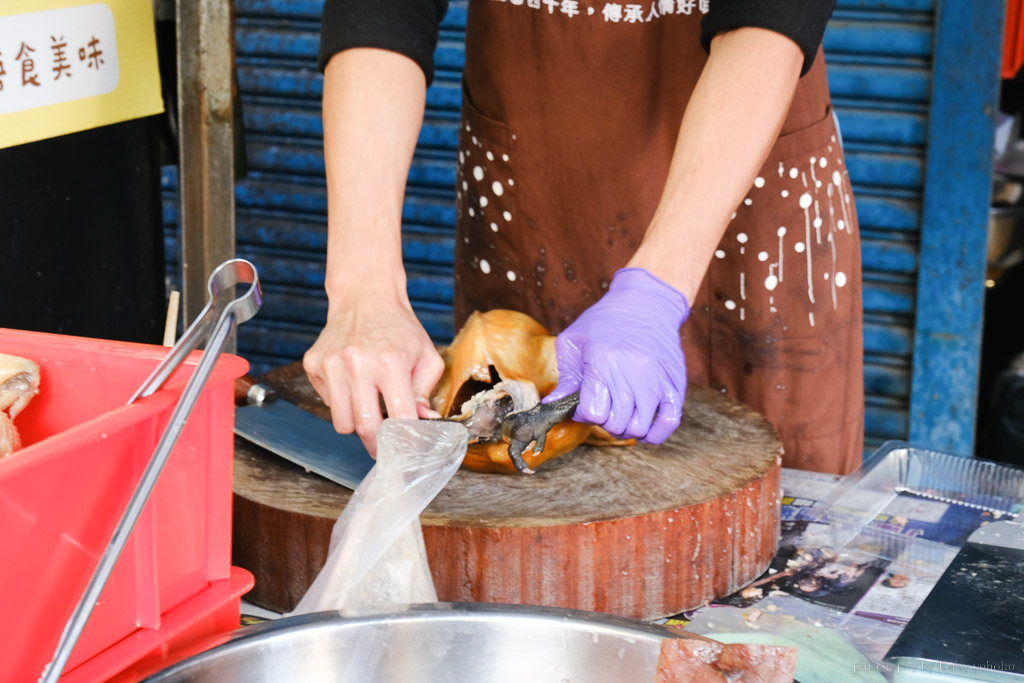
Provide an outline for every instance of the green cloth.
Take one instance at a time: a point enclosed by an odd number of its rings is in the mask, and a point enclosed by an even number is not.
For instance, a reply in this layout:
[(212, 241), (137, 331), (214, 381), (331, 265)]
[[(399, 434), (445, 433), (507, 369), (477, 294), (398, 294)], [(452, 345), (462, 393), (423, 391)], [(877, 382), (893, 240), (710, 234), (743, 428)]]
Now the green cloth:
[(723, 643), (754, 643), (758, 644), (796, 647), (798, 651), (795, 678), (800, 683), (833, 683), (840, 681), (847, 683), (886, 683), (886, 679), (875, 665), (838, 634), (829, 629), (794, 624), (792, 631), (784, 635), (761, 632), (726, 633), (704, 633), (705, 636)]

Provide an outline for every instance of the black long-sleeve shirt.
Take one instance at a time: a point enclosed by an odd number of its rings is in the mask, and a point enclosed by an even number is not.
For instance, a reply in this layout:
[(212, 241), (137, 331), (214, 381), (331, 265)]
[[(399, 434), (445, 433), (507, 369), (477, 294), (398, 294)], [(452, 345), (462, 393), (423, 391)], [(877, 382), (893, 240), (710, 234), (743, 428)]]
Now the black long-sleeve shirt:
[[(424, 70), (428, 83), (432, 81), (434, 69), (433, 54), (437, 44), (439, 25), (447, 10), (448, 0), (325, 0), (322, 24), (319, 63), (321, 71), (333, 55), (348, 48), (371, 47), (391, 50), (410, 57)], [(800, 47), (804, 56), (802, 74), (809, 70), (822, 39), (826, 24), (835, 6), (835, 0), (710, 0), (708, 13), (703, 17), (701, 39), (704, 49), (709, 51), (712, 38), (720, 32), (746, 27), (758, 27), (774, 31), (790, 38)]]

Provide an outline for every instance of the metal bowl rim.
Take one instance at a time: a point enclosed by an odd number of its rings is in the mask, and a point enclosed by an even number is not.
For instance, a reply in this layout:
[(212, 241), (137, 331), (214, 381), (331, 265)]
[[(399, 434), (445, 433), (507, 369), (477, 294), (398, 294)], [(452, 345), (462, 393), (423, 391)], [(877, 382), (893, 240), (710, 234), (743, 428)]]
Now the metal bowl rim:
[(687, 637), (663, 626), (616, 615), (574, 609), (499, 603), (422, 603), (398, 606), (385, 613), (349, 615), (336, 610), (288, 616), (273, 620), (242, 627), (228, 633), (211, 637), (169, 653), (159, 662), (160, 670), (152, 670), (158, 662), (149, 662), (146, 670), (137, 672), (150, 677), (162, 678), (188, 668), (196, 658), (211, 659), (226, 655), (255, 641), (272, 638), (283, 631), (293, 635), (330, 624), (354, 628), (361, 624), (378, 624), (386, 622), (409, 622), (438, 620), (451, 621), (463, 620), (472, 621), (489, 616), (496, 616), (588, 625), (620, 631), (623, 638), (633, 635), (680, 639)]

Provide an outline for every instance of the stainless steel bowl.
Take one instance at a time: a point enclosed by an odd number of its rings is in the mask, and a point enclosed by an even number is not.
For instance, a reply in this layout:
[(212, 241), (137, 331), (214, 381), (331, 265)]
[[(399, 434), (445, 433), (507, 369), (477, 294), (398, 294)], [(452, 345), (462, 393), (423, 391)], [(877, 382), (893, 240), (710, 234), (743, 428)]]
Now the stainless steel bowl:
[(506, 605), (452, 603), (417, 605), (382, 615), (346, 618), (333, 611), (290, 617), (240, 629), (213, 641), (125, 673), (115, 681), (140, 680), (166, 682), (178, 681), (255, 682), (265, 681), (414, 683), (440, 681), (455, 683), (523, 682), (534, 683), (653, 681), (662, 639), (682, 637), (667, 629), (630, 619), (572, 610)]

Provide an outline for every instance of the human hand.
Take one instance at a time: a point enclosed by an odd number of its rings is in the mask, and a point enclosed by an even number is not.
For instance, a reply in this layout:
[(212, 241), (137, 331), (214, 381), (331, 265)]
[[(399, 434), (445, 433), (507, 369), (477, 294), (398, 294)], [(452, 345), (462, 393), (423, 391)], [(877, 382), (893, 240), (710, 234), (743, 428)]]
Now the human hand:
[(686, 388), (685, 360), (680, 345), (679, 328), (688, 317), (690, 308), (684, 295), (643, 268), (624, 268), (616, 272), (608, 291), (555, 339), (559, 381), (554, 391), (543, 399), (544, 404), (555, 401), (579, 390), (580, 401), (574, 420), (600, 425), (611, 434), (657, 444), (664, 442), (679, 425)]
[(314, 388), (331, 410), (332, 422), (338, 433), (356, 432), (371, 455), (376, 456), (376, 433), (382, 421), (381, 396), (389, 417), (401, 419), (435, 418), (440, 416), (429, 408), (428, 397), (444, 370), (444, 362), (407, 302), (380, 296), (361, 296), (331, 306), (325, 327), (314, 344), (304, 355), (303, 365)]

